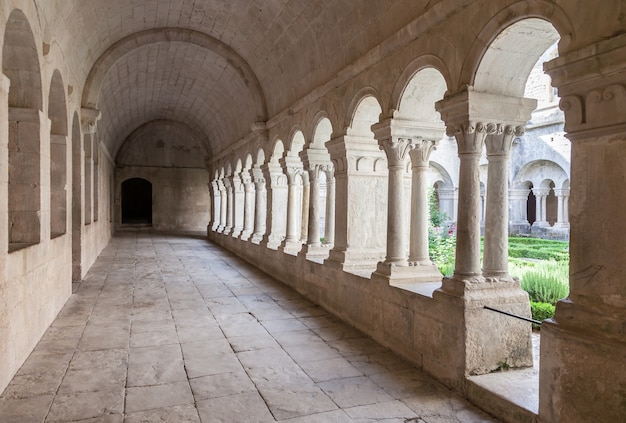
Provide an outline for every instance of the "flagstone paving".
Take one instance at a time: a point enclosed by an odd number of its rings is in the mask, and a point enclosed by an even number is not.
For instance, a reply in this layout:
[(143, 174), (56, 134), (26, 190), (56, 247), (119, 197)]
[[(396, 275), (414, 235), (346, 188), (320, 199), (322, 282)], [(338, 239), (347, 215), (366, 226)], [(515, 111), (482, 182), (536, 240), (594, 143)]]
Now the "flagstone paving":
[(108, 422), (286, 422), (301, 423), (324, 422), (492, 422), (496, 421), (420, 371), (284, 285), (201, 237), (140, 232), (118, 234), (113, 238), (0, 398), (0, 422)]

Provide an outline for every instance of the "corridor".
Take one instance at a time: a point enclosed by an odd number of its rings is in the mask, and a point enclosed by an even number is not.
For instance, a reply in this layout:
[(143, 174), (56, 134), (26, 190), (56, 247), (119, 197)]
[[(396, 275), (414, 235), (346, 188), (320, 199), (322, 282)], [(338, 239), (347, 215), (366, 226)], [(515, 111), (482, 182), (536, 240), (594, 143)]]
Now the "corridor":
[(277, 281), (201, 237), (131, 232), (115, 235), (0, 398), (0, 422), (212, 422), (418, 422), (422, 423), (495, 421), (446, 388)]

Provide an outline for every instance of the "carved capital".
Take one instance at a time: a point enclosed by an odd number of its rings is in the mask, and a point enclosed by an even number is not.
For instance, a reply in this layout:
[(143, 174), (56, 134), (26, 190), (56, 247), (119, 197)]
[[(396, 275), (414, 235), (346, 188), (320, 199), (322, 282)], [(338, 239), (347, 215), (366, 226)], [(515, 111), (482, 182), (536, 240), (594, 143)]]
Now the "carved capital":
[(415, 147), (415, 143), (413, 139), (405, 138), (390, 137), (378, 141), (380, 149), (384, 151), (387, 157), (388, 166), (391, 167), (405, 166), (409, 156), (409, 151)]
[(496, 156), (509, 157), (513, 139), (524, 134), (525, 129), (523, 126), (519, 126), (504, 124), (497, 124), (497, 129), (495, 133), (487, 135), (485, 143), (488, 157), (491, 156)]
[(480, 122), (465, 121), (464, 122), (447, 126), (447, 132), (448, 136), (454, 136), (457, 140), (459, 155), (470, 155), (468, 154), (480, 155), (482, 151), (483, 146), (486, 136), (490, 134), (495, 134), (498, 130), (497, 125)]
[(429, 162), (430, 155), (436, 148), (438, 141), (432, 140), (421, 140), (414, 143), (414, 148), (410, 151), (410, 155), (413, 167), (427, 167)]
[(81, 108), (81, 129), (84, 134), (92, 134), (96, 132), (97, 127), (97, 123), (101, 118), (101, 114), (100, 110), (93, 108)]

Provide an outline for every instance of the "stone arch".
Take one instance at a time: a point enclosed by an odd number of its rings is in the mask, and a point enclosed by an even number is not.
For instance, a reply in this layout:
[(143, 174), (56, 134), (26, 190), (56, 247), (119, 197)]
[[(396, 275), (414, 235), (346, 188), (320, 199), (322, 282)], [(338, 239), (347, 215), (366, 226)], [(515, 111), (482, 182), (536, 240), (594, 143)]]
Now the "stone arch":
[(54, 238), (66, 233), (67, 201), (66, 189), (67, 177), (67, 150), (66, 146), (67, 134), (67, 110), (64, 84), (59, 71), (55, 70), (51, 79), (48, 106), (48, 116), (51, 122), (50, 145), (50, 237)]
[(40, 242), (41, 183), (40, 156), (41, 149), (40, 130), (40, 112), (42, 108), (42, 85), (40, 65), (35, 39), (27, 18), (21, 10), (16, 9), (10, 14), (6, 24), (2, 54), (2, 70), (10, 82), (8, 101), (9, 110), (8, 173), (8, 232), (9, 251), (20, 249)]
[[(523, 14), (514, 17), (497, 15), (492, 21), (494, 26), (489, 25), (482, 31), (472, 49), (462, 71), (462, 80), (467, 81), (476, 91), (493, 93), (515, 97), (523, 97), (527, 80), (532, 68), (542, 54), (561, 37), (561, 33), (557, 30), (551, 21), (540, 15), (527, 12)], [(496, 29), (496, 21), (499, 25)]]
[(235, 166), (235, 171), (234, 169), (235, 174), (237, 174), (241, 173), (243, 167), (242, 162), (243, 161), (239, 158), (237, 158)]
[(302, 131), (299, 127), (294, 127), (291, 134), (288, 149), (287, 155), (295, 157), (298, 157), (298, 155), (304, 148), (306, 141), (304, 135)]
[[(559, 6), (545, 0), (532, 0), (530, 1), (520, 1), (502, 10), (489, 20), (478, 35), (465, 59), (461, 73), (458, 90), (467, 85), (473, 86), (478, 91), (484, 91), (480, 80), (476, 83), (477, 77), (480, 73), (482, 67), (485, 71), (494, 70), (491, 74), (505, 75), (513, 78), (515, 82), (508, 91), (519, 92), (519, 84), (523, 85), (520, 93), (514, 96), (521, 97), (523, 93), (523, 88), (528, 72), (524, 72), (525, 68), (534, 64), (541, 54), (555, 41), (560, 37), (559, 51), (563, 53), (575, 36), (573, 26), (567, 15)], [(517, 24), (522, 23), (518, 30), (524, 27), (523, 21), (544, 21), (546, 26), (552, 27), (550, 39), (535, 40), (540, 43), (544, 43), (545, 47), (537, 45), (533, 41), (531, 51), (523, 52), (519, 50), (517, 60), (507, 60), (498, 55), (502, 59), (498, 62), (484, 59), (490, 50), (494, 53), (494, 43), (499, 38), (509, 38), (500, 45), (519, 46), (520, 39), (515, 43), (505, 32)], [(497, 84), (503, 91), (489, 91), (503, 94), (507, 91), (504, 77)], [(527, 42), (534, 39), (528, 30), (525, 38)], [(525, 73), (525, 79), (518, 77)], [(524, 60), (523, 55), (528, 55)], [(484, 78), (489, 79), (484, 74)]]
[(560, 165), (552, 161), (544, 160), (534, 160), (522, 166), (513, 179), (512, 188), (526, 188), (530, 182), (535, 188), (546, 187), (542, 182), (547, 180), (554, 181), (556, 186), (560, 186), (567, 180), (569, 180), (567, 173)]
[(371, 125), (379, 121), (380, 115), (382, 111), (378, 98), (378, 94), (374, 88), (369, 87), (365, 87), (358, 92), (353, 98), (348, 109), (348, 114), (349, 120), (345, 126), (349, 135), (364, 136), (373, 138), (373, 134), (371, 130)]
[(325, 143), (332, 139), (333, 129), (332, 122), (327, 116), (325, 112), (319, 112), (316, 116), (315, 122), (312, 135), (310, 139), (310, 144), (306, 147), (310, 148), (314, 148), (325, 149)]
[(131, 178), (124, 180), (121, 184), (121, 204), (122, 214), (121, 224), (129, 224), (152, 225), (152, 205), (153, 201), (152, 194), (153, 190), (152, 188), (153, 184), (149, 180), (142, 178)]
[(283, 143), (281, 139), (276, 139), (272, 147), (272, 153), (270, 158), (269, 161), (277, 163), (278, 161), (283, 155), (285, 151), (285, 148)]
[[(451, 85), (451, 79), (449, 71), (446, 65), (438, 56), (432, 55), (425, 55), (419, 57), (411, 62), (404, 70), (398, 79), (394, 87), (391, 97), (391, 102), (389, 108), (392, 110), (399, 110), (404, 117), (406, 115), (415, 108), (407, 104), (402, 105), (405, 102), (419, 102), (425, 105), (431, 104), (432, 112), (435, 112), (434, 103), (443, 98)], [(417, 83), (424, 86), (434, 88), (436, 95), (430, 96), (426, 99), (411, 92), (411, 88)], [(423, 110), (427, 113), (431, 110)], [(418, 112), (416, 116), (422, 116)], [(421, 72), (426, 70), (426, 74)]]
[(260, 147), (257, 152), (256, 155), (255, 167), (256, 166), (260, 166), (264, 164), (266, 159), (265, 151)]
[(260, 83), (249, 64), (234, 50), (226, 44), (204, 33), (190, 29), (176, 28), (155, 28), (131, 34), (115, 43), (104, 52), (96, 61), (92, 67), (86, 80), (81, 103), (82, 107), (95, 108), (98, 103), (98, 98), (102, 84), (109, 69), (121, 58), (133, 50), (150, 44), (174, 42), (188, 42), (207, 49), (225, 58), (228, 63), (234, 68), (248, 87), (256, 105), (257, 121), (267, 121), (267, 109), (266, 100)]

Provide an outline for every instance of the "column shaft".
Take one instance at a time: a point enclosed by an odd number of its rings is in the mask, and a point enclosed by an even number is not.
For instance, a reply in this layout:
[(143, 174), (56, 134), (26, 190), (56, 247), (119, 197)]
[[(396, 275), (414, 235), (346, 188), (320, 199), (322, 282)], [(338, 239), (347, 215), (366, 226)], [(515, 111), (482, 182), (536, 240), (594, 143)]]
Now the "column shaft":
[(335, 228), (335, 184), (335, 180), (334, 176), (327, 173), (327, 190), (326, 207), (325, 230), (325, 237), (324, 244), (332, 246), (334, 244)]
[(307, 246), (320, 247), (320, 216), (319, 203), (320, 183), (318, 173), (320, 168), (309, 171), (310, 189), (309, 212), (308, 223)]

